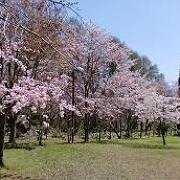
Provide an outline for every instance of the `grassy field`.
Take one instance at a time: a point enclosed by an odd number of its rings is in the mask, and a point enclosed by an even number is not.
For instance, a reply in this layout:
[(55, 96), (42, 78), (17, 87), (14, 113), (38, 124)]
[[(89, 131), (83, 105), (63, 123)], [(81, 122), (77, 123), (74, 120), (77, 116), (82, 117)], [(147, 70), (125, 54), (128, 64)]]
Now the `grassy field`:
[(39, 147), (34, 144), (31, 144), (32, 149), (28, 148), (27, 144), (22, 145), (27, 147), (27, 149), (9, 149), (5, 150), (5, 162), (7, 166), (6, 169), (1, 169), (1, 179), (23, 179), (62, 180), (104, 180), (108, 179), (119, 180), (167, 180), (180, 180), (180, 138), (174, 137), (168, 137), (167, 140), (168, 145), (163, 148), (161, 138), (150, 138), (130, 140), (125, 140), (103, 141), (100, 143), (90, 143), (86, 144), (78, 143), (69, 145), (58, 141), (58, 139), (51, 139), (47, 141), (45, 146)]

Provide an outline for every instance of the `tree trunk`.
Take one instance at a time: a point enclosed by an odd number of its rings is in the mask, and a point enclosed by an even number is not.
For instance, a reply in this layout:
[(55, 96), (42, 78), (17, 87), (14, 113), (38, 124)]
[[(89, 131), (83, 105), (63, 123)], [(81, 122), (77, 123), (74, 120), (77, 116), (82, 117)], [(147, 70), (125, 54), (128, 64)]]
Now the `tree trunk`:
[(42, 146), (43, 146), (42, 140), (43, 132), (41, 128), (39, 131), (39, 145)]
[(153, 138), (155, 135), (155, 128), (153, 124)]
[(109, 138), (111, 141), (112, 137), (112, 126), (110, 122), (109, 124)]
[(141, 122), (140, 125), (140, 138), (142, 138), (143, 128), (143, 122)]
[(118, 132), (118, 121), (116, 120), (114, 124), (115, 124), (115, 128)]
[[(84, 122), (84, 131), (85, 133), (84, 142), (88, 142), (89, 140), (89, 113), (85, 113)], [(85, 99), (88, 98), (89, 98), (89, 84), (90, 86), (89, 82), (90, 83), (88, 79), (85, 79), (84, 84), (84, 91)], [(89, 65), (90, 62), (90, 59), (88, 57), (87, 68), (87, 73), (90, 67), (90, 63)], [(88, 103), (86, 100), (85, 105), (86, 110), (88, 107)]]
[(122, 121), (120, 120), (119, 124), (120, 122), (120, 140), (122, 137)]
[(165, 137), (165, 133), (164, 128), (165, 123), (160, 120), (160, 131), (162, 136), (163, 144), (164, 145), (166, 145)]
[(38, 141), (40, 146), (43, 146), (42, 140), (43, 136), (43, 119), (42, 112), (39, 117), (39, 124), (40, 122), (39, 126), (39, 130)]
[(9, 125), (10, 127), (9, 142), (13, 147), (16, 143), (16, 115), (10, 115)]
[(128, 138), (130, 138), (130, 124), (129, 119), (127, 119), (127, 123), (126, 136)]
[(89, 118), (87, 113), (85, 113), (84, 124), (84, 129), (85, 133), (84, 142), (88, 142), (89, 140)]
[(101, 128), (99, 128), (98, 139), (99, 143), (101, 140)]
[[(74, 132), (75, 126), (74, 128), (75, 124), (75, 115), (73, 110), (71, 113), (71, 119), (72, 117), (71, 122), (71, 143), (74, 143)], [(75, 104), (75, 72), (73, 69), (72, 73), (71, 77), (72, 75), (72, 106), (76, 105)]]
[(165, 136), (164, 132), (162, 135), (163, 141), (163, 145), (166, 145)]
[(71, 137), (70, 132), (71, 131), (70, 126), (70, 120), (68, 116), (67, 117), (67, 129), (68, 143), (72, 142), (71, 141)]
[(148, 134), (148, 120), (146, 120), (145, 127), (145, 136), (149, 135)]
[(3, 157), (4, 143), (5, 130), (4, 126), (5, 128), (5, 115), (4, 114), (0, 114), (0, 167), (4, 167)]
[[(84, 142), (88, 142), (89, 140), (89, 113), (85, 113), (84, 122), (84, 127), (85, 135)], [(88, 98), (88, 94), (87, 85), (85, 87), (85, 98)], [(85, 108), (88, 108), (88, 104), (89, 103), (85, 102)]]
[(128, 110), (127, 115), (127, 126), (126, 133), (126, 137), (129, 138), (131, 137), (131, 127), (132, 119), (131, 114), (131, 110)]
[[(100, 143), (101, 139), (101, 125), (99, 119), (98, 121), (96, 120), (97, 123), (95, 124), (97, 124), (98, 132), (98, 140)], [(95, 119), (96, 119), (96, 115), (95, 114)]]
[(118, 133), (118, 132), (115, 127), (114, 127), (112, 123), (110, 123), (111, 132), (113, 128), (113, 130), (117, 136), (119, 140), (121, 137)]

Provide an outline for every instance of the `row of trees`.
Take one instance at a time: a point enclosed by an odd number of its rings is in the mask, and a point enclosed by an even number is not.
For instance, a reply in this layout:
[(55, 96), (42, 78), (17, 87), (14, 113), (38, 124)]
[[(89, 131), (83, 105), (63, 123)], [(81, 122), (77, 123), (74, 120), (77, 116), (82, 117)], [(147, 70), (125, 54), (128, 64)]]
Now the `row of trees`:
[[(136, 53), (132, 51), (118, 40), (92, 24), (88, 24), (67, 16), (73, 12), (78, 15), (73, 9), (74, 4), (66, 1), (40, 0), (23, 0), (19, 1), (13, 0), (4, 0), (0, 2), (0, 96), (0, 165), (3, 166), (3, 159), (4, 131), (5, 123), (8, 123), (10, 128), (9, 143), (15, 144), (16, 124), (18, 116), (24, 114), (31, 117), (31, 121), (35, 121), (42, 125), (43, 115), (48, 114), (51, 126), (56, 127), (58, 122), (63, 122), (64, 131), (68, 134), (68, 142), (74, 143), (74, 136), (83, 123), (84, 140), (86, 143), (89, 139), (89, 134), (95, 130), (100, 132), (105, 129), (109, 132), (114, 131), (118, 138), (122, 137), (124, 131), (126, 137), (132, 137), (134, 131), (139, 131), (141, 137), (144, 128), (151, 127), (158, 122), (163, 127), (163, 124), (170, 122), (176, 123), (179, 117), (178, 107), (179, 99), (171, 93), (167, 87), (163, 77), (151, 63), (147, 58), (141, 57)], [(163, 128), (161, 128), (161, 134), (165, 143)]]

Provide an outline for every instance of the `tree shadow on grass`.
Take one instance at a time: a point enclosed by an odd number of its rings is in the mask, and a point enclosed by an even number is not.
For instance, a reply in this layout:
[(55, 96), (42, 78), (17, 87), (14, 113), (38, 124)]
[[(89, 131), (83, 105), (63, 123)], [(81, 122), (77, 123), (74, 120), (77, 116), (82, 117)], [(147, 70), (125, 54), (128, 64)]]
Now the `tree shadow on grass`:
[(8, 150), (9, 149), (22, 149), (30, 151), (35, 149), (38, 145), (34, 143), (30, 143), (26, 142), (27, 143), (22, 142), (24, 143), (18, 143), (14, 144), (6, 143), (4, 145), (4, 149)]
[[(164, 146), (163, 144), (152, 144), (145, 142), (144, 143), (140, 141), (134, 141), (138, 139), (130, 139), (125, 141), (123, 140), (109, 140), (93, 141), (87, 142), (89, 143), (85, 143), (82, 141), (78, 141), (74, 143), (73, 144), (73, 145), (80, 144), (116, 144), (124, 147), (140, 149), (163, 149), (176, 150), (180, 150), (180, 144), (179, 146), (177, 145), (168, 144)], [(8, 150), (9, 149), (22, 149), (30, 151), (36, 149), (36, 147), (39, 147), (38, 143), (32, 142), (34, 143), (26, 142), (20, 142), (18, 143), (13, 145), (8, 143), (5, 143), (5, 147), (4, 148)], [(58, 142), (53, 142), (53, 144), (62, 145), (72, 145), (65, 141), (62, 141)], [(45, 143), (44, 142), (43, 147), (49, 146), (51, 144), (47, 143)]]
[(0, 179), (3, 180), (42, 180), (44, 179), (37, 178), (27, 177), (29, 176), (25, 177), (16, 175), (4, 173), (5, 174), (0, 174)]
[(69, 145), (82, 144), (87, 144), (91, 143), (91, 141), (89, 142), (85, 142), (82, 140), (80, 141), (76, 141), (73, 143), (69, 143), (66, 141), (62, 141), (56, 142), (58, 141), (54, 142), (53, 143), (53, 144), (62, 145)]
[(125, 147), (134, 148), (139, 149), (137, 148), (144, 149), (163, 149), (176, 150), (180, 150), (180, 146), (176, 146), (169, 144), (171, 145), (166, 144), (168, 145), (158, 144), (154, 144), (140, 143), (138, 142), (136, 143), (132, 141), (130, 142), (123, 142), (122, 140), (122, 143), (119, 139), (119, 141), (111, 141), (107, 140), (103, 140), (98, 143), (103, 144), (115, 144), (120, 145)]

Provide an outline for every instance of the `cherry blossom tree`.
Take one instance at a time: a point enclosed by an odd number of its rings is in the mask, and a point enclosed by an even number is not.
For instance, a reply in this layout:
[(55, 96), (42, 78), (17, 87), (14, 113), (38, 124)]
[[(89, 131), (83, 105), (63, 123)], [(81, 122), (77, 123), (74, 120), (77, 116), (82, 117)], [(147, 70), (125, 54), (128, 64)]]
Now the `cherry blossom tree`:
[[(164, 81), (157, 80), (153, 72), (158, 76), (160, 75), (156, 67), (147, 76), (146, 69), (151, 69), (152, 66), (149, 60), (144, 57), (141, 62), (146, 62), (147, 66), (139, 68), (139, 62), (131, 58), (135, 56), (130, 49), (116, 41), (113, 37), (92, 24), (82, 23), (74, 20), (65, 16), (67, 10), (75, 11), (72, 8), (73, 3), (66, 1), (41, 0), (37, 1), (17, 1), (11, 0), (6, 2), (0, 2), (0, 65), (0, 156), (0, 165), (3, 165), (3, 155), (4, 133), (5, 119), (10, 125), (10, 135), (9, 142), (15, 143), (16, 120), (18, 115), (27, 114), (39, 114), (39, 119), (36, 119), (40, 125), (39, 130), (40, 133), (39, 144), (42, 145), (43, 115), (51, 112), (56, 108), (57, 115), (65, 121), (67, 126), (68, 140), (74, 142), (74, 137), (77, 130), (77, 124), (83, 122), (84, 127), (84, 140), (86, 143), (89, 139), (90, 127), (93, 126), (93, 121), (98, 119), (109, 131), (113, 130), (120, 139), (122, 135), (121, 131), (122, 123), (126, 132), (126, 137), (132, 137), (134, 129), (138, 130), (140, 123), (142, 131), (144, 124), (146, 131), (149, 124), (154, 123), (159, 123), (161, 128), (161, 133), (163, 140), (163, 144), (166, 144), (165, 139), (165, 132), (163, 127), (167, 122), (176, 123), (179, 119), (179, 100), (174, 94), (170, 92), (167, 85)], [(120, 123), (120, 134), (117, 127), (116, 123)]]

